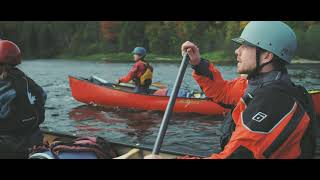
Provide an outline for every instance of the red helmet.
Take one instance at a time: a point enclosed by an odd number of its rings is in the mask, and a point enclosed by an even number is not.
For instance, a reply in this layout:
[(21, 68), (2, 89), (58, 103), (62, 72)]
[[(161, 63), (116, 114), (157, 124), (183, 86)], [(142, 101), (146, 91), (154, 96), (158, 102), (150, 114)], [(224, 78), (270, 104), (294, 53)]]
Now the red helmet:
[(0, 40), (0, 64), (9, 64), (14, 66), (21, 63), (21, 52), (18, 46), (14, 43), (10, 41), (6, 40)]

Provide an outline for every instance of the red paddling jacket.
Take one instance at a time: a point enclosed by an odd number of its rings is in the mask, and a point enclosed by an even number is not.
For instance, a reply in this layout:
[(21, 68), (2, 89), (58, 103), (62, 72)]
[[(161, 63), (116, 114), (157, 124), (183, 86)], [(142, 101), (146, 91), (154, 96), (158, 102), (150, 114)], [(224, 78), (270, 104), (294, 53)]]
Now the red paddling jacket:
[(230, 113), (227, 117), (222, 127), (221, 142), (222, 151), (217, 154), (212, 154), (211, 158), (217, 159), (232, 158), (254, 158), (261, 159), (272, 158), (270, 159), (279, 158), (283, 159), (292, 158), (313, 158), (316, 144), (315, 122), (316, 124), (312, 101), (308, 93), (303, 87), (294, 85), (289, 78), (287, 71), (274, 71), (258, 75), (249, 79), (239, 77), (233, 80), (224, 80), (219, 71), (215, 68), (213, 64), (205, 60), (201, 60), (200, 64), (192, 67), (194, 68), (193, 76), (203, 90), (207, 97), (223, 106), (231, 109)]

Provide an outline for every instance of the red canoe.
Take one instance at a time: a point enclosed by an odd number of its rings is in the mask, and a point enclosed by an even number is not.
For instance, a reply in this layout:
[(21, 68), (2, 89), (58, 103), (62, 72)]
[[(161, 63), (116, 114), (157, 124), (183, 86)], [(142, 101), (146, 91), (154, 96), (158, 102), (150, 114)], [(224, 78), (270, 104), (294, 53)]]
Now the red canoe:
[[(94, 83), (86, 79), (78, 78), (70, 76), (69, 75), (69, 79), (72, 96), (78, 101), (88, 104), (94, 104), (102, 106), (112, 106), (128, 108), (132, 108), (146, 110), (158, 110), (165, 111), (169, 98), (168, 96), (161, 96), (141, 94), (131, 92), (133, 87), (120, 86), (115, 84), (109, 83)], [(229, 111), (228, 110), (213, 102), (207, 99), (193, 98), (186, 98), (178, 97), (175, 104), (174, 108), (174, 112), (190, 112), (208, 115), (222, 115)], [(315, 105), (315, 109), (318, 115), (320, 115), (320, 91), (310, 91)]]
[[(115, 84), (107, 83), (103, 85), (94, 83), (87, 80), (73, 77), (69, 75), (69, 79), (72, 96), (78, 101), (88, 104), (94, 104), (102, 106), (112, 106), (128, 108), (132, 108), (146, 110), (158, 110), (165, 111), (169, 98), (168, 96), (161, 96), (141, 94), (130, 92), (133, 88), (120, 86)], [(174, 108), (174, 112), (190, 112), (208, 115), (222, 115), (228, 111), (228, 110), (213, 102), (207, 99), (193, 98), (186, 98), (178, 97), (175, 104)]]

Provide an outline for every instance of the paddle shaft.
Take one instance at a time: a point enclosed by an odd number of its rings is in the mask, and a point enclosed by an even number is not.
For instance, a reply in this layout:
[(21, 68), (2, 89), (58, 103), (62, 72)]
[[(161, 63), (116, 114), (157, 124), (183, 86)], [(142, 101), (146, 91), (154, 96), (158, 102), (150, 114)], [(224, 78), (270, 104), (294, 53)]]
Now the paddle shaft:
[(160, 82), (155, 82), (150, 85), (156, 87), (161, 88), (167, 88), (167, 85), (164, 84)]
[(185, 53), (183, 57), (176, 80), (174, 85), (173, 90), (170, 96), (170, 98), (165, 111), (164, 116), (162, 120), (158, 135), (153, 149), (152, 154), (159, 154), (160, 149), (166, 132), (169, 120), (172, 114), (173, 108), (175, 104), (176, 98), (182, 82), (189, 60), (189, 57), (187, 53)]
[[(155, 82), (150, 85), (158, 88), (165, 88), (168, 86), (160, 82)], [(133, 87), (135, 87), (135, 84), (132, 82), (128, 82), (130, 83), (119, 83), (119, 85)]]

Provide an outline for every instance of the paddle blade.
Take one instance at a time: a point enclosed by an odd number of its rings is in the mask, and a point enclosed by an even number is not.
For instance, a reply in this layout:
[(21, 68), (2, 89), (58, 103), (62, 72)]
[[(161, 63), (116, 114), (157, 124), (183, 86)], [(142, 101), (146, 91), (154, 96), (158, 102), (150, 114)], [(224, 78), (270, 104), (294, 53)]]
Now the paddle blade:
[(160, 89), (167, 88), (167, 85), (160, 82), (155, 82), (151, 84), (153, 85), (151, 86), (154, 86), (160, 88)]

